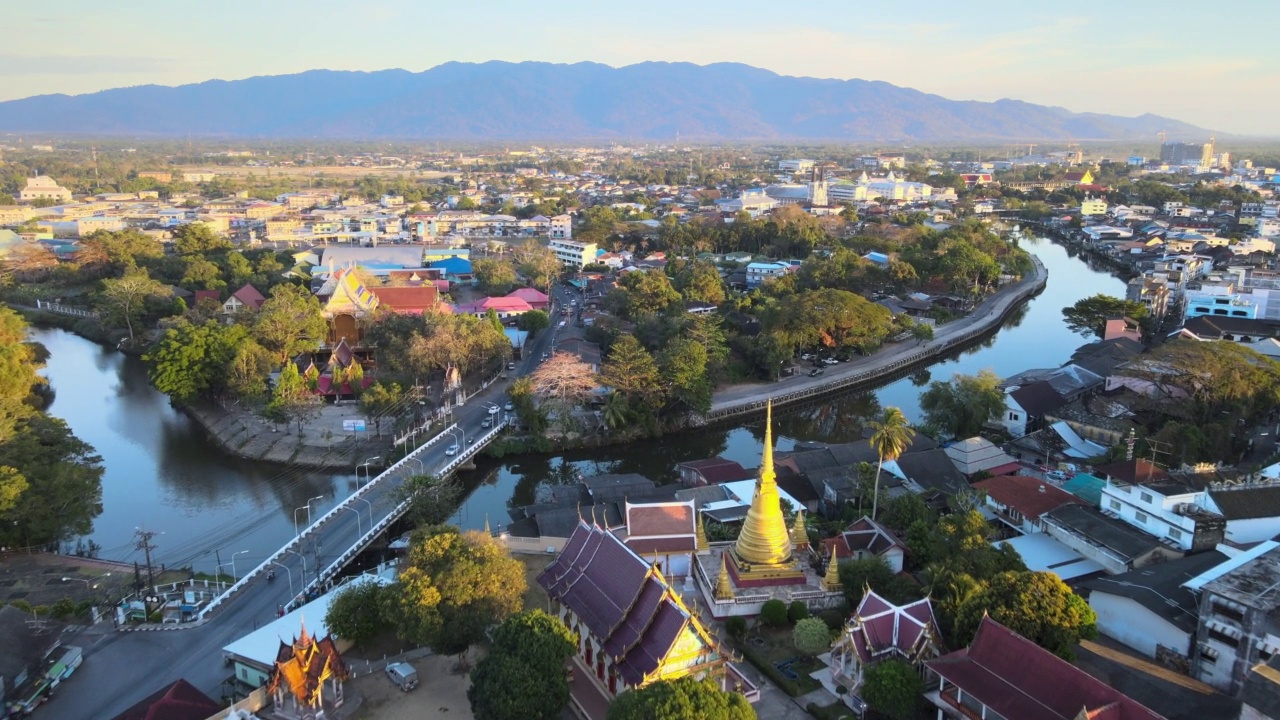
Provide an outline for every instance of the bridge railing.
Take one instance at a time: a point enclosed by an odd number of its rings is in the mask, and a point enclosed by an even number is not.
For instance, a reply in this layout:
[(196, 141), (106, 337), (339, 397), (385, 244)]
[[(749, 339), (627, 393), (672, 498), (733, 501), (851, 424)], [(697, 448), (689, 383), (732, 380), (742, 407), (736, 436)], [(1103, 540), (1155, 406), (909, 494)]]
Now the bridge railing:
[[(347, 498), (314, 522), (270, 556), (261, 564), (248, 572), (201, 610), (198, 615), (198, 620), (203, 620), (211, 612), (244, 587), (255, 577), (280, 561), (283, 556), (298, 547), (302, 539), (331, 518), (346, 508), (353, 506), (355, 502), (369, 492), (371, 488), (392, 474), (398, 471), (409, 462), (415, 460), (414, 456), (430, 447), (446, 433), (442, 433), (409, 453), (359, 488)], [(306, 593), (306, 588), (292, 599)], [(452, 424), (446, 431), (457, 426)]]
[[(323, 570), (317, 569), (316, 578), (304, 587), (303, 594), (311, 590), (322, 586), (329, 587), (328, 581), (367, 546), (407, 511), (410, 501), (406, 500), (401, 502)], [(509, 425), (509, 421), (505, 419), (498, 422), (485, 434), (458, 455), (435, 475), (442, 480), (459, 466), (471, 458), (496, 437), (499, 432)]]

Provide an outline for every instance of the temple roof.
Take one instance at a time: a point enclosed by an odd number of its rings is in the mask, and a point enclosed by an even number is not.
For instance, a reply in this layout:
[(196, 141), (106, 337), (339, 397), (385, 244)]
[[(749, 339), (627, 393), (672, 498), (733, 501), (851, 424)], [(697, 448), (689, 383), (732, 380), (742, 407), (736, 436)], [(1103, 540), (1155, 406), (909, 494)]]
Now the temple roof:
[(114, 718), (114, 720), (205, 720), (219, 713), (224, 707), (212, 699), (183, 679), (179, 679), (146, 698)]
[(714, 640), (683, 605), (659, 572), (606, 529), (580, 522), (555, 560), (538, 576), (537, 581), (553, 599), (568, 607), (599, 642), (603, 652), (614, 658), (621, 678), (628, 686), (637, 686), (661, 667), (664, 660), (679, 640), (690, 632), (700, 638), (708, 652), (718, 653)]
[(903, 659), (913, 660), (937, 641), (940, 635), (929, 599), (925, 598), (902, 606), (896, 606), (869, 589), (846, 625), (846, 632), (863, 663), (881, 659), (889, 652)]

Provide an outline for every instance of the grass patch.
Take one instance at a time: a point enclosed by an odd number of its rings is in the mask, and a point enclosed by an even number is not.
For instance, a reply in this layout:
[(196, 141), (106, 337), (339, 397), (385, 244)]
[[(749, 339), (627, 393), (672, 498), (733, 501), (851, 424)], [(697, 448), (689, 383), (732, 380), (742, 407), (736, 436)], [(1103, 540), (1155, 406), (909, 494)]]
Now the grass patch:
[[(794, 647), (790, 626), (778, 629), (758, 628), (737, 645), (743, 656), (792, 697), (797, 697), (822, 688), (821, 684), (808, 674), (823, 668), (824, 664), (816, 658), (804, 658)], [(791, 678), (776, 664), (799, 657), (789, 668), (797, 677)]]
[(541, 572), (555, 559), (556, 555), (540, 554), (529, 554), (519, 553), (512, 556), (524, 565), (527, 588), (523, 596), (523, 610), (540, 609), (550, 613), (550, 597), (543, 588), (537, 584), (536, 579)]

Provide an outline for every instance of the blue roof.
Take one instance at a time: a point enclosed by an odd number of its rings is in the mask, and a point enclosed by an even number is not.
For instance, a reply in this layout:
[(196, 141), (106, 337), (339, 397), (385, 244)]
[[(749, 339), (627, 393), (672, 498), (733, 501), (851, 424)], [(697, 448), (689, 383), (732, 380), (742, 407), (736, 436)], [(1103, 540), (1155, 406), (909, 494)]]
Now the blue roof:
[(1101, 490), (1107, 483), (1103, 480), (1086, 473), (1079, 473), (1065, 483), (1062, 488), (1094, 507), (1100, 507)]
[(468, 259), (455, 257), (432, 261), (428, 267), (444, 269), (447, 274), (470, 274), (472, 271), (472, 264)]

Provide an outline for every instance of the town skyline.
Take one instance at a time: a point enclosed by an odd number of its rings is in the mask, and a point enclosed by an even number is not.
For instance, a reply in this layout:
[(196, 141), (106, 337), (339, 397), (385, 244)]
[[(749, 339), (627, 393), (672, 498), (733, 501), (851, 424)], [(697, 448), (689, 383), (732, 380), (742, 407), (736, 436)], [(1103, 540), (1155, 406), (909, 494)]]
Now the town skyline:
[[(110, 11), (75, 1), (56, 19), (36, 7), (13, 10), (14, 41), (0, 57), (0, 101), (46, 94), (79, 94), (144, 84), (177, 85), (326, 69), (370, 71), (395, 67), (417, 72), (449, 62), (538, 61), (557, 63), (596, 62), (617, 67), (648, 61), (711, 63), (738, 62), (793, 76), (881, 81), (957, 100), (991, 101), (1006, 98), (1088, 112), (1135, 116), (1152, 112), (1227, 134), (1264, 136), (1276, 134), (1268, 120), (1280, 106), (1280, 101), (1253, 92), (1280, 80), (1263, 55), (1246, 43), (1227, 46), (1185, 42), (1179, 33), (1151, 31), (1153, 16), (1165, 29), (1211, 27), (1215, 18), (1203, 9), (1140, 2), (1117, 7), (1088, 2), (1063, 15), (993, 1), (954, 9), (932, 4), (913, 18), (866, 18), (841, 3), (817, 2), (807, 15), (759, 22), (770, 6), (757, 2), (718, 3), (689, 8), (659, 2), (640, 17), (626, 9), (594, 9), (572, 0), (556, 4), (551, 11), (517, 8), (432, 8), (397, 2), (372, 3), (355, 13), (334, 3), (280, 3), (253, 8), (255, 21), (246, 31), (233, 2), (227, 12), (187, 24), (174, 8), (146, 1)], [(1280, 8), (1259, 5), (1250, 11), (1260, 25), (1280, 18)], [(263, 43), (261, 37), (289, 37), (292, 32), (300, 39), (297, 44)], [(443, 28), (482, 29), (480, 38), (465, 32), (443, 32)], [(1195, 87), (1198, 103), (1185, 102), (1189, 87)], [(404, 40), (399, 28), (422, 28)]]

